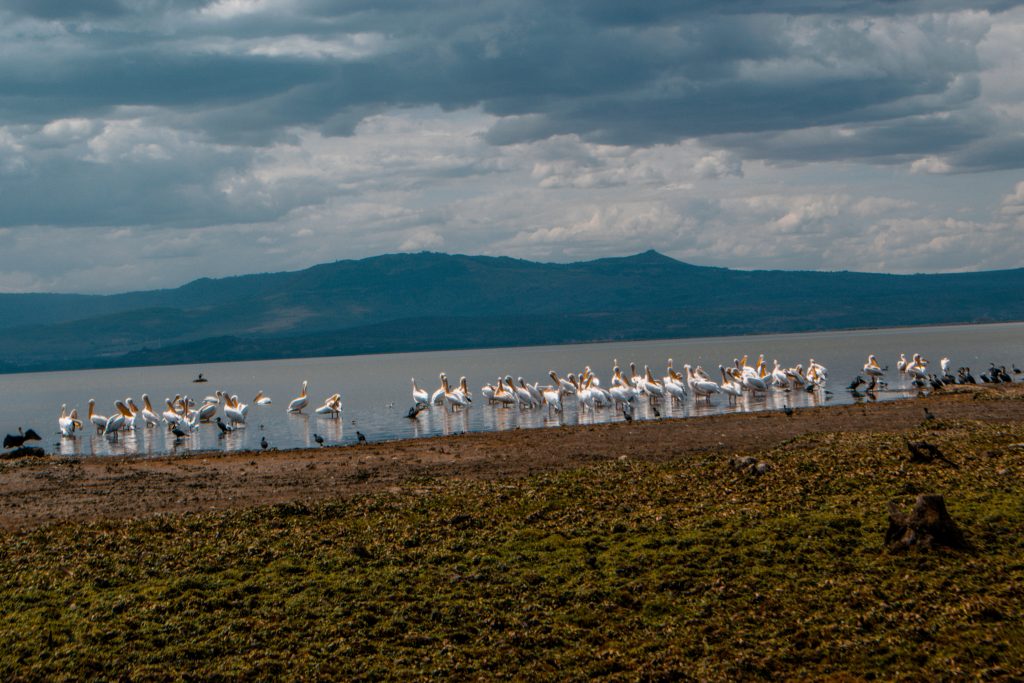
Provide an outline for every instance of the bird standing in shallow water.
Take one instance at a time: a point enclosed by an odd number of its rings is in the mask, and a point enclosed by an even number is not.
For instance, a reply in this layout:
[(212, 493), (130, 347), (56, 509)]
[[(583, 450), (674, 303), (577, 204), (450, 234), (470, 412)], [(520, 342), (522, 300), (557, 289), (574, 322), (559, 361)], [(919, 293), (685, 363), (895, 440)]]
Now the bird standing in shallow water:
[(314, 441), (321, 447), (325, 446), (324, 445), (324, 438), (318, 434), (314, 433), (313, 435)]
[(363, 444), (367, 443), (367, 440), (365, 435), (359, 431), (357, 431), (356, 434), (358, 441), (359, 444)]
[(791, 417), (794, 413), (794, 409), (789, 406), (785, 403), (783, 407), (783, 412), (784, 412), (786, 416)]
[(221, 418), (218, 416), (215, 421), (220, 432), (219, 436), (222, 438), (226, 434), (234, 431), (234, 427), (232, 427), (223, 422)]
[(266, 450), (269, 446), (265, 436), (261, 438), (261, 440), (260, 445), (263, 450)]

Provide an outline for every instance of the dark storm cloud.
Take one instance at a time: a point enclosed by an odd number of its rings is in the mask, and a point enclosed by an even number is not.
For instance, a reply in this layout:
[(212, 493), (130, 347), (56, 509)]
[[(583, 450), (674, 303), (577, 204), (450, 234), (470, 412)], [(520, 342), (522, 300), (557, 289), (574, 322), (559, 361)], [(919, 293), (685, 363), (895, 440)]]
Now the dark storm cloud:
[[(330, 179), (238, 181), (232, 192), (224, 189), (232, 177), (244, 178), (261, 151), (313, 131), (324, 136), (351, 136), (368, 116), (433, 105), (446, 112), (475, 107), (497, 118), (481, 139), (496, 147), (564, 136), (619, 146), (646, 147), (694, 139), (743, 157), (783, 162), (852, 160), (891, 164), (941, 156), (954, 171), (1020, 167), (1024, 160), (1014, 128), (976, 106), (980, 96), (978, 46), (992, 20), (962, 12), (962, 3), (939, 1), (738, 2), (485, 0), (479, 3), (451, 2), (234, 0), (218, 3), (112, 0), (72, 2), (14, 0), (0, 3), (0, 190), (6, 205), (0, 225), (198, 225), (272, 220), (339, 191)], [(47, 123), (78, 119), (91, 136), (111, 122), (133, 121), (139, 132), (107, 156), (78, 142), (40, 132)], [(974, 2), (970, 10), (998, 12), (1022, 3)], [(467, 164), (431, 171), (437, 178), (487, 167)]]
[[(800, 129), (808, 126), (876, 120), (932, 112), (946, 105), (958, 75), (977, 70), (971, 38), (937, 21), (920, 26), (930, 38), (921, 61), (896, 53), (888, 62), (864, 26), (844, 24), (845, 19), (936, 10), (935, 3), (736, 3), (591, 3), (494, 2), (468, 6), (462, 3), (300, 3), (290, 10), (271, 5), (264, 11), (217, 19), (174, 5), (156, 4), (152, 16), (131, 5), (96, 1), (90, 11), (98, 18), (88, 29), (24, 46), (26, 60), (52, 68), (13, 65), (0, 71), (0, 111), (14, 120), (33, 121), (73, 116), (93, 116), (120, 105), (157, 105), (196, 115), (193, 125), (226, 140), (274, 140), (282, 127), (306, 124), (345, 134), (362, 115), (396, 106), (438, 105), (447, 109), (478, 105), (495, 115), (528, 117), (499, 122), (488, 137), (494, 143), (526, 141), (569, 132), (603, 143), (646, 145), (711, 134)], [(253, 54), (247, 40), (273, 41), (297, 33), (328, 42), (340, 33), (369, 32), (386, 36), (388, 47), (359, 59), (335, 59), (312, 56)], [(802, 12), (810, 17), (805, 27), (792, 25)], [(27, 11), (32, 3), (14, 3), (8, 9)], [(808, 32), (808, 44), (793, 44), (802, 31)], [(259, 109), (233, 115), (231, 107)], [(987, 3), (997, 10), (1011, 3)], [(226, 114), (238, 125), (223, 125)]]
[(0, 5), (0, 10), (6, 10), (16, 15), (29, 16), (44, 19), (66, 19), (107, 18), (116, 16), (125, 12), (125, 8), (119, 0), (75, 0), (70, 2), (66, 0), (4, 0)]

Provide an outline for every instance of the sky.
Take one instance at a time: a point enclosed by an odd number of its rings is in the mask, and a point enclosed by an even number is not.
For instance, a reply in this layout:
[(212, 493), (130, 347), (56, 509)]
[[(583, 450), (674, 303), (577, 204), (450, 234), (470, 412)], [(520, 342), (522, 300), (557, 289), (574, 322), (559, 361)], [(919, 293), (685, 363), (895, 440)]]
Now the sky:
[(566, 262), (655, 250), (691, 263), (743, 269), (853, 270), (896, 273), (969, 271), (1024, 267), (1024, 3), (1005, 1), (740, 0), (720, 1), (500, 0), (418, 2), (303, 0), (0, 0), (0, 292), (50, 291), (104, 293), (175, 286), (199, 277), (298, 269), (329, 261), (425, 250)]

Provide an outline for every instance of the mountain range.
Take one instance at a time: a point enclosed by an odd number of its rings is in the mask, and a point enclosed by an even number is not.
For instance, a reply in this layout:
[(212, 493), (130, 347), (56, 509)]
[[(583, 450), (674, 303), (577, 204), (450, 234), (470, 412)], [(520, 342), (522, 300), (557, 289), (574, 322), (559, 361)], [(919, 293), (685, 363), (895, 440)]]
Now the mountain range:
[(1024, 320), (1024, 269), (950, 274), (893, 275), (847, 272), (787, 271), (743, 271), (691, 265), (650, 250), (633, 256), (564, 264), (541, 263), (510, 258), (425, 253), (388, 255), (323, 264), (299, 271), (196, 280), (178, 288), (107, 295), (49, 294), (0, 294), (0, 372), (202, 362), (632, 339), (645, 339), (955, 323)]

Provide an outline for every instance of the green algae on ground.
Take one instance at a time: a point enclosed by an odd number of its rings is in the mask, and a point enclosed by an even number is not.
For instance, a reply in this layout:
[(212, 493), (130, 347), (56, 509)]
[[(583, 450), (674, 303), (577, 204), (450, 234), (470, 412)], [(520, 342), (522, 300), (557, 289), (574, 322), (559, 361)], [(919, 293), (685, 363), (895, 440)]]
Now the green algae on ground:
[[(733, 470), (722, 456), (654, 463), (617, 461), (523, 479), (478, 482), (427, 479), (392, 494), (307, 506), (299, 503), (225, 513), (159, 517), (141, 521), (62, 525), (0, 537), (0, 670), (4, 679), (165, 678), (239, 679), (260, 678), (588, 678), (696, 679), (861, 677), (865, 678), (1018, 677), (1024, 675), (1024, 427), (945, 420), (923, 425), (913, 436), (934, 442), (961, 467), (909, 463), (903, 435), (826, 433), (803, 436), (758, 455), (772, 467), (763, 477)], [(908, 508), (917, 492), (941, 493), (973, 549), (889, 554), (882, 545), (890, 502)]]

